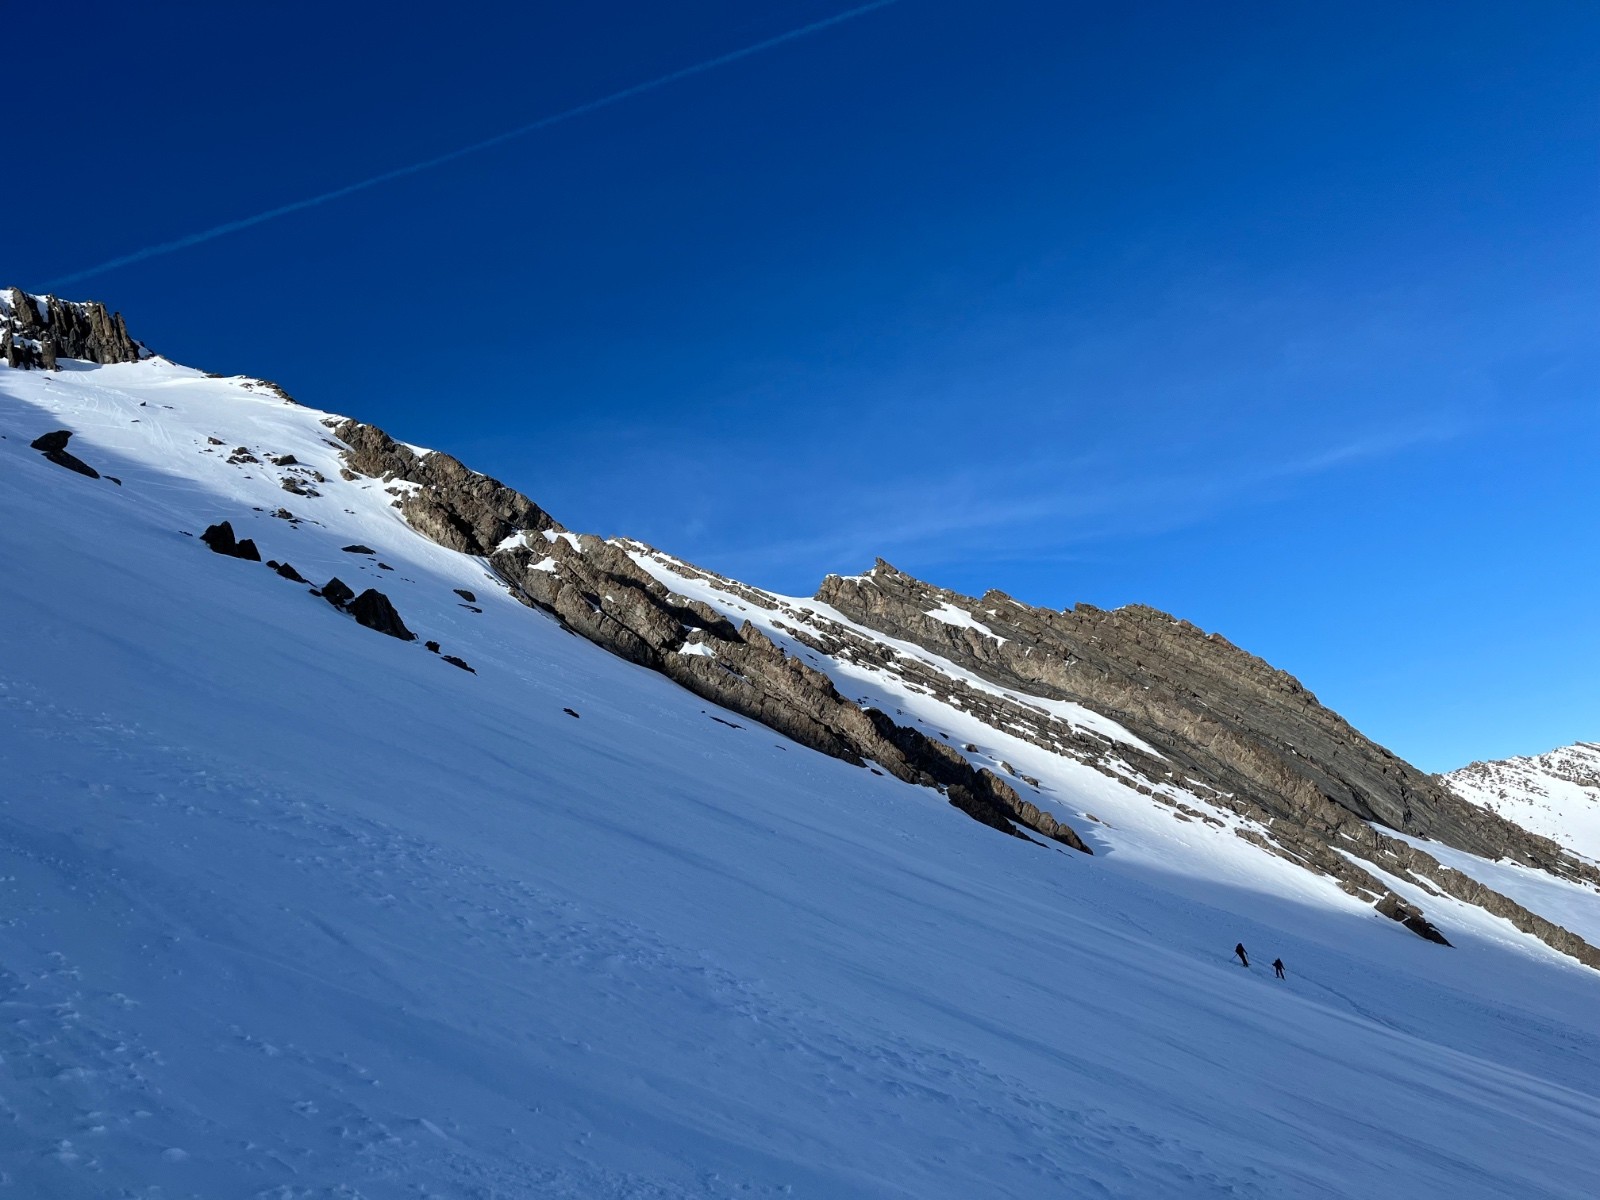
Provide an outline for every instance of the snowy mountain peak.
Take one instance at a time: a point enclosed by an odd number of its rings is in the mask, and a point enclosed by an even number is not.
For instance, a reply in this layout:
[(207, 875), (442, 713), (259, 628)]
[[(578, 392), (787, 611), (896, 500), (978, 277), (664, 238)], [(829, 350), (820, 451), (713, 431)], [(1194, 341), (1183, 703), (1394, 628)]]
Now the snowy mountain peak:
[(1541, 754), (1496, 761), (1477, 761), (1442, 777), (1446, 784), (1466, 799), (1593, 861), (1600, 862), (1600, 743), (1580, 742)]
[(59, 359), (74, 359), (103, 364), (137, 361), (150, 355), (148, 350), (130, 337), (120, 313), (112, 314), (98, 302), (70, 302), (54, 296), (36, 296), (15, 288), (0, 290), (0, 360), (11, 368), (56, 370)]

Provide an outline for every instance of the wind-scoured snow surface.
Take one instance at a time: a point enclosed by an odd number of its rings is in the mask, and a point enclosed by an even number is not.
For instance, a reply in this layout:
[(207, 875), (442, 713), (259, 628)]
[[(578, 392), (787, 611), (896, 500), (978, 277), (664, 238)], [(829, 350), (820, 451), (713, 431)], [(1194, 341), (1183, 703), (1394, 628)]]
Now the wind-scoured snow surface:
[[(1456, 948), (1431, 946), (1315, 877), (1201, 821), (1183, 821), (1116, 782), (865, 675), (840, 683), (1040, 780), (1039, 798), (1094, 840), (1094, 858), (995, 835), (925, 790), (809, 752), (606, 653), (513, 601), (476, 561), (427, 543), (404, 524), (379, 480), (343, 481), (319, 414), (256, 388), (153, 361), (0, 376), (0, 1169), (0, 1195), (67, 1197), (815, 1197), (1596, 1196), (1600, 1182), (1600, 977), (1471, 907), (1424, 898)], [(311, 580), (381, 588), (413, 631), (474, 666), (472, 676), (422, 648), (372, 632), (262, 565), (213, 555), (192, 536), (221, 519)], [(123, 485), (71, 474), (27, 447), (57, 427), (76, 433), (69, 450)], [(315, 499), (283, 492), (269, 452), (323, 473)], [(1250, 971), (1229, 960), (1236, 940), (1255, 956)], [(720, 608), (759, 607), (703, 587)], [(261, 462), (227, 464), (238, 445)]]

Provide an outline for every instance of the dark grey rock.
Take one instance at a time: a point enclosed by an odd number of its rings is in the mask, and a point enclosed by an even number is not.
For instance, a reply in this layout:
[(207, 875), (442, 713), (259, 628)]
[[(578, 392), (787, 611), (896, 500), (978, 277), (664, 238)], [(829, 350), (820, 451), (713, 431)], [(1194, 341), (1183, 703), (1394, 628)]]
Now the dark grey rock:
[(252, 539), (236, 540), (236, 536), (230, 522), (223, 521), (208, 527), (201, 535), (201, 540), (215, 553), (250, 561), (262, 561), (259, 551)]
[(457, 588), (452, 591), (470, 604), (476, 603), (475, 593), (465, 589)]
[(356, 597), (354, 591), (336, 577), (329, 580), (320, 590), (320, 595), (336, 608), (343, 608)]
[(371, 555), (376, 554), (372, 548), (358, 544), (352, 544), (341, 548), (343, 552), (356, 554)]
[(442, 660), (470, 673), (476, 674), (475, 670), (463, 660), (458, 657), (451, 655), (443, 655)]
[(1391, 892), (1387, 894), (1374, 906), (1379, 913), (1401, 923), (1413, 932), (1427, 940), (1445, 946), (1452, 945), (1436, 927), (1422, 916), (1422, 911)]
[[(99, 473), (80, 459), (66, 451), (65, 447), (72, 436), (71, 431), (59, 430), (42, 435), (31, 443), (32, 448), (40, 451), (48, 461), (90, 478), (100, 478)], [(114, 480), (119, 484), (121, 480)]]
[(363, 626), (407, 642), (416, 640), (416, 635), (406, 627), (392, 603), (382, 592), (368, 588), (347, 605), (347, 610)]

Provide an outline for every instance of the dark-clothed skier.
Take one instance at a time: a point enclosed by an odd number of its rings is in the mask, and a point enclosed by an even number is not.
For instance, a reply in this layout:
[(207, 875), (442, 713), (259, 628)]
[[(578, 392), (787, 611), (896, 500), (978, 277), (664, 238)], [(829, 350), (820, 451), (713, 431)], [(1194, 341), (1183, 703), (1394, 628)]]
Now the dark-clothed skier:
[(1284, 965), (1280, 959), (1275, 960), (1272, 965), (1275, 971), (1276, 977), (1280, 979), (1285, 978), (1285, 974)]
[(1234, 953), (1238, 956), (1244, 966), (1248, 968), (1249, 964), (1245, 949), (1241, 943), (1236, 945)]

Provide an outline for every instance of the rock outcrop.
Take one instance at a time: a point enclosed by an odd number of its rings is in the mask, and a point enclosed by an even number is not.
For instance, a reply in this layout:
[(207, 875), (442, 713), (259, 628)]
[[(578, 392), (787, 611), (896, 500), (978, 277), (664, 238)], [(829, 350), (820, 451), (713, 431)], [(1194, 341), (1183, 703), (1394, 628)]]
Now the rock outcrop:
[(260, 552), (252, 539), (237, 540), (231, 522), (223, 521), (207, 528), (201, 535), (201, 541), (216, 553), (249, 561), (261, 562)]
[(31, 448), (40, 451), (47, 461), (91, 478), (100, 478), (100, 473), (65, 449), (73, 434), (66, 430), (58, 430), (42, 435), (31, 443)]
[(1059, 612), (1024, 605), (997, 591), (975, 599), (926, 585), (880, 560), (867, 575), (827, 578), (816, 597), (859, 625), (926, 649), (991, 683), (1033, 696), (1077, 703), (1118, 722), (1156, 752), (1150, 755), (1129, 744), (1088, 746), (1021, 705), (983, 692), (973, 701), (986, 720), (1059, 752), (1074, 753), (1161, 800), (1158, 784), (1171, 784), (1250, 819), (1238, 834), (1270, 851), (1332, 877), (1351, 893), (1376, 900), (1389, 892), (1381, 880), (1349, 859), (1353, 855), (1419, 886), (1479, 905), (1592, 966), (1600, 967), (1600, 950), (1383, 830), (1426, 838), (1491, 859), (1505, 857), (1564, 878), (1600, 885), (1600, 872), (1555, 844), (1471, 804), (1355, 730), (1296, 680), (1219, 637), (1157, 610), (1139, 605), (1108, 611), (1084, 604)]
[(372, 427), (346, 420), (332, 431), (347, 447), (345, 466), (354, 473), (379, 477), (394, 488), (395, 504), (419, 532), (450, 548), (485, 557), (521, 601), (555, 615), (566, 627), (628, 660), (659, 671), (697, 695), (764, 724), (804, 745), (856, 765), (874, 762), (901, 779), (941, 790), (958, 809), (1000, 831), (1020, 837), (1019, 824), (1086, 853), (1093, 853), (1074, 831), (1022, 799), (1003, 781), (921, 734), (842, 697), (825, 674), (790, 656), (748, 622), (739, 628), (708, 607), (673, 595), (615, 545), (592, 535), (573, 535), (525, 497), (439, 453), (419, 454)]
[(148, 355), (144, 347), (129, 336), (121, 314), (109, 313), (103, 305), (91, 302), (66, 302), (54, 296), (35, 296), (14, 287), (0, 293), (0, 359), (13, 368), (56, 370), (61, 359), (77, 359), (104, 364), (136, 361)]
[(441, 545), (465, 553), (488, 557), (507, 537), (524, 530), (539, 530), (558, 527), (548, 514), (519, 493), (486, 476), (471, 471), (452, 456), (436, 452), (420, 455), (373, 427), (352, 420), (334, 424), (333, 435), (346, 444), (347, 469), (354, 473), (420, 486), (398, 489), (398, 506), (414, 528)]
[(405, 625), (388, 597), (375, 589), (369, 588), (345, 605), (347, 611), (363, 626), (404, 641), (414, 641), (417, 637)]

